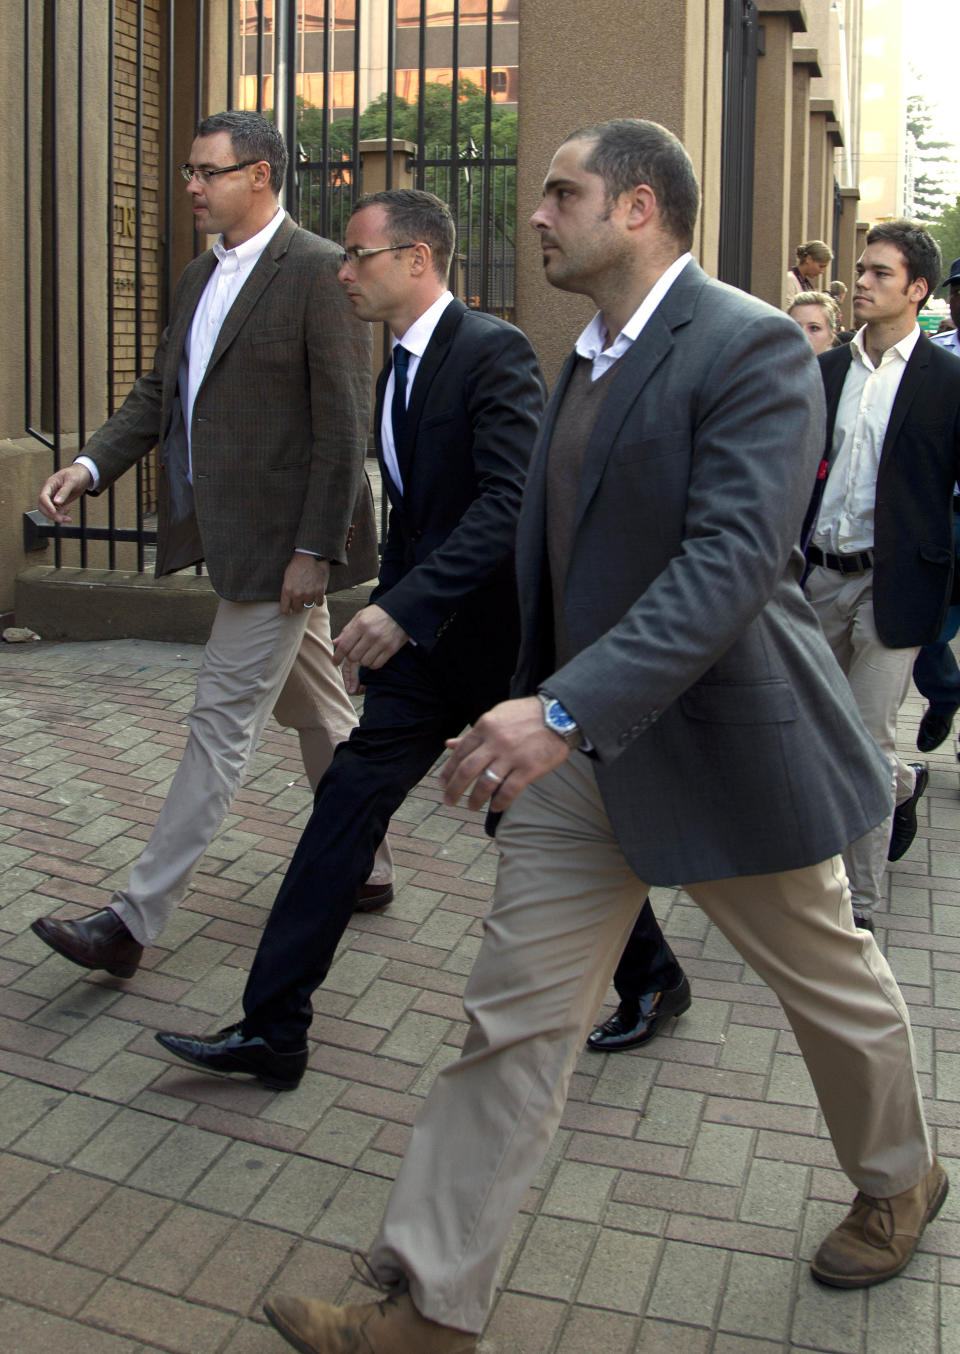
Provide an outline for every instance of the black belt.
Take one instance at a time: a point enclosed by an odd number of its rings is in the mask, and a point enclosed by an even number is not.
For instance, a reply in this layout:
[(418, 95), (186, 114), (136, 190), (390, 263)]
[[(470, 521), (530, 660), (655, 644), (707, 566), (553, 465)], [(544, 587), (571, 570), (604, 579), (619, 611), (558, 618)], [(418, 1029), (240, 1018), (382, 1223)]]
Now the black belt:
[(873, 550), (868, 550), (846, 555), (839, 555), (823, 552), (814, 546), (810, 546), (807, 551), (807, 557), (810, 564), (830, 569), (845, 574), (863, 573), (873, 568), (874, 564)]

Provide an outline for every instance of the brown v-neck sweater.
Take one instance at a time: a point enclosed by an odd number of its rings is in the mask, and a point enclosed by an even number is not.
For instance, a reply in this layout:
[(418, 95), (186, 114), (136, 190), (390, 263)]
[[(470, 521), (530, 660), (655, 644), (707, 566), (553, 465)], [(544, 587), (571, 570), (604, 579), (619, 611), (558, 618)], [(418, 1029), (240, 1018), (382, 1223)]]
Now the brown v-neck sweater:
[(546, 510), (546, 534), (553, 604), (555, 655), (555, 668), (561, 667), (573, 657), (567, 627), (564, 600), (565, 582), (571, 554), (576, 507), (585, 455), (599, 411), (618, 363), (614, 363), (596, 382), (591, 380), (592, 363), (589, 359), (578, 358), (557, 414), (548, 452)]

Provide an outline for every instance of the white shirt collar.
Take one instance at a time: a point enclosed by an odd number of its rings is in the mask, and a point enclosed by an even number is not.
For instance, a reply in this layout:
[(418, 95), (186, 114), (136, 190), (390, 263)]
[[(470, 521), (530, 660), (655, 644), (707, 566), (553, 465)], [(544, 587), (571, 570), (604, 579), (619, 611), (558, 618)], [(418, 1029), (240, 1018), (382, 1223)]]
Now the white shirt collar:
[(413, 356), (420, 358), (426, 350), (435, 329), (443, 313), (449, 304), (454, 299), (451, 291), (445, 290), (430, 307), (417, 318), (400, 339), (393, 338), (391, 348), (395, 347), (399, 343)]
[(285, 217), (284, 207), (278, 206), (277, 212), (262, 230), (232, 249), (228, 249), (224, 246), (222, 233), (218, 236), (212, 247), (217, 259), (221, 263), (231, 255), (235, 258), (238, 267), (253, 258), (258, 257), (276, 232)]
[(578, 338), (575, 346), (578, 356), (593, 361), (603, 353), (613, 359), (620, 357), (638, 336), (669, 290), (673, 283), (692, 259), (692, 253), (686, 252), (673, 262), (657, 280), (614, 341), (604, 348), (604, 342), (607, 337), (601, 313), (597, 313)]
[[(881, 359), (881, 365), (888, 360), (894, 360), (892, 356), (888, 359), (888, 354), (896, 354), (905, 362), (909, 361), (921, 333), (920, 327), (917, 323), (909, 334), (885, 351)], [(876, 369), (866, 349), (865, 336), (866, 326), (862, 326), (854, 336), (850, 343), (855, 358), (859, 360), (871, 371)]]

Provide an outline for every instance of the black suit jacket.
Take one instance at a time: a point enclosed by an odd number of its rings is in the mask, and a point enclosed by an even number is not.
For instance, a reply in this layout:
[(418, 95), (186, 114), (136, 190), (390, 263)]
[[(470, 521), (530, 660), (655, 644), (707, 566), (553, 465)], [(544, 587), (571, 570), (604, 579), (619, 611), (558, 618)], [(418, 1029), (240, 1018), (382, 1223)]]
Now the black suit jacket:
[[(954, 562), (952, 500), (960, 468), (960, 360), (921, 333), (903, 374), (885, 434), (876, 486), (873, 602), (875, 621), (882, 643), (892, 648), (921, 646), (938, 638), (951, 597)], [(831, 461), (834, 428), (841, 392), (853, 357), (849, 344), (822, 354), (819, 358), (827, 403), (826, 461)]]
[(533, 350), (522, 332), (495, 316), (469, 310), (456, 298), (447, 306), (418, 365), (409, 400), (399, 460), (405, 471), (402, 495), (383, 463), (380, 429), (389, 364), (379, 376), (374, 424), (377, 451), (391, 507), (378, 585), (371, 597), (415, 640), (419, 650), (463, 673), (476, 667), (493, 699), (505, 694), (519, 644), (514, 559), (516, 525), (529, 458), (544, 402), (543, 385)]

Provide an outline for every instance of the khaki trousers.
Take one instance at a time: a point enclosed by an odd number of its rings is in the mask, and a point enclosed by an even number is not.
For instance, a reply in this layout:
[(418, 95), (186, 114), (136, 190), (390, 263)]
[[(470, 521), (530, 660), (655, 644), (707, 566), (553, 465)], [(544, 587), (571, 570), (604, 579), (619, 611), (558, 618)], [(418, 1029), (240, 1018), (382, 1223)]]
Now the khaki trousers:
[[(109, 904), (140, 943), (149, 945), (159, 936), (175, 906), (183, 899), (193, 871), (230, 808), (272, 709), (282, 725), (297, 728), (306, 772), (314, 790), (325, 772), (337, 745), (348, 738), (358, 719), (333, 659), (329, 613), (325, 602), (291, 615), (282, 615), (276, 603), (236, 603), (220, 600), (198, 678), (195, 703), (187, 719), (189, 733), (184, 753), (147, 845), (133, 867), (127, 887), (115, 892)], [(389, 847), (382, 843), (371, 879), (385, 883), (393, 876)]]
[[(898, 756), (896, 749), (898, 711), (908, 691), (918, 648), (891, 649), (882, 644), (873, 619), (872, 570), (851, 576), (817, 566), (812, 569), (804, 587), (829, 644), (850, 685), (863, 722), (890, 762), (895, 804), (900, 804), (912, 795), (916, 778), (911, 766)], [(892, 826), (892, 815), (872, 831), (849, 845), (843, 853), (856, 912), (868, 914), (885, 898), (884, 880)]]
[[(470, 1023), (461, 1058), (438, 1076), (417, 1120), (369, 1260), (382, 1280), (407, 1277), (415, 1306), (430, 1319), (469, 1331), (481, 1331), (490, 1307), (499, 1253), (559, 1122), (571, 1074), (647, 889), (625, 861), (613, 835), (588, 758), (574, 753), (561, 768), (522, 792), (497, 829), (502, 859), (483, 944), (466, 988), (465, 1005)], [(915, 1185), (933, 1164), (917, 1083), (910, 1022), (896, 982), (870, 934), (855, 929), (842, 862), (836, 859), (782, 874), (692, 884), (687, 891), (777, 994), (785, 1009), (812, 1078), (840, 1163), (857, 1187), (877, 1196), (891, 1196)]]

